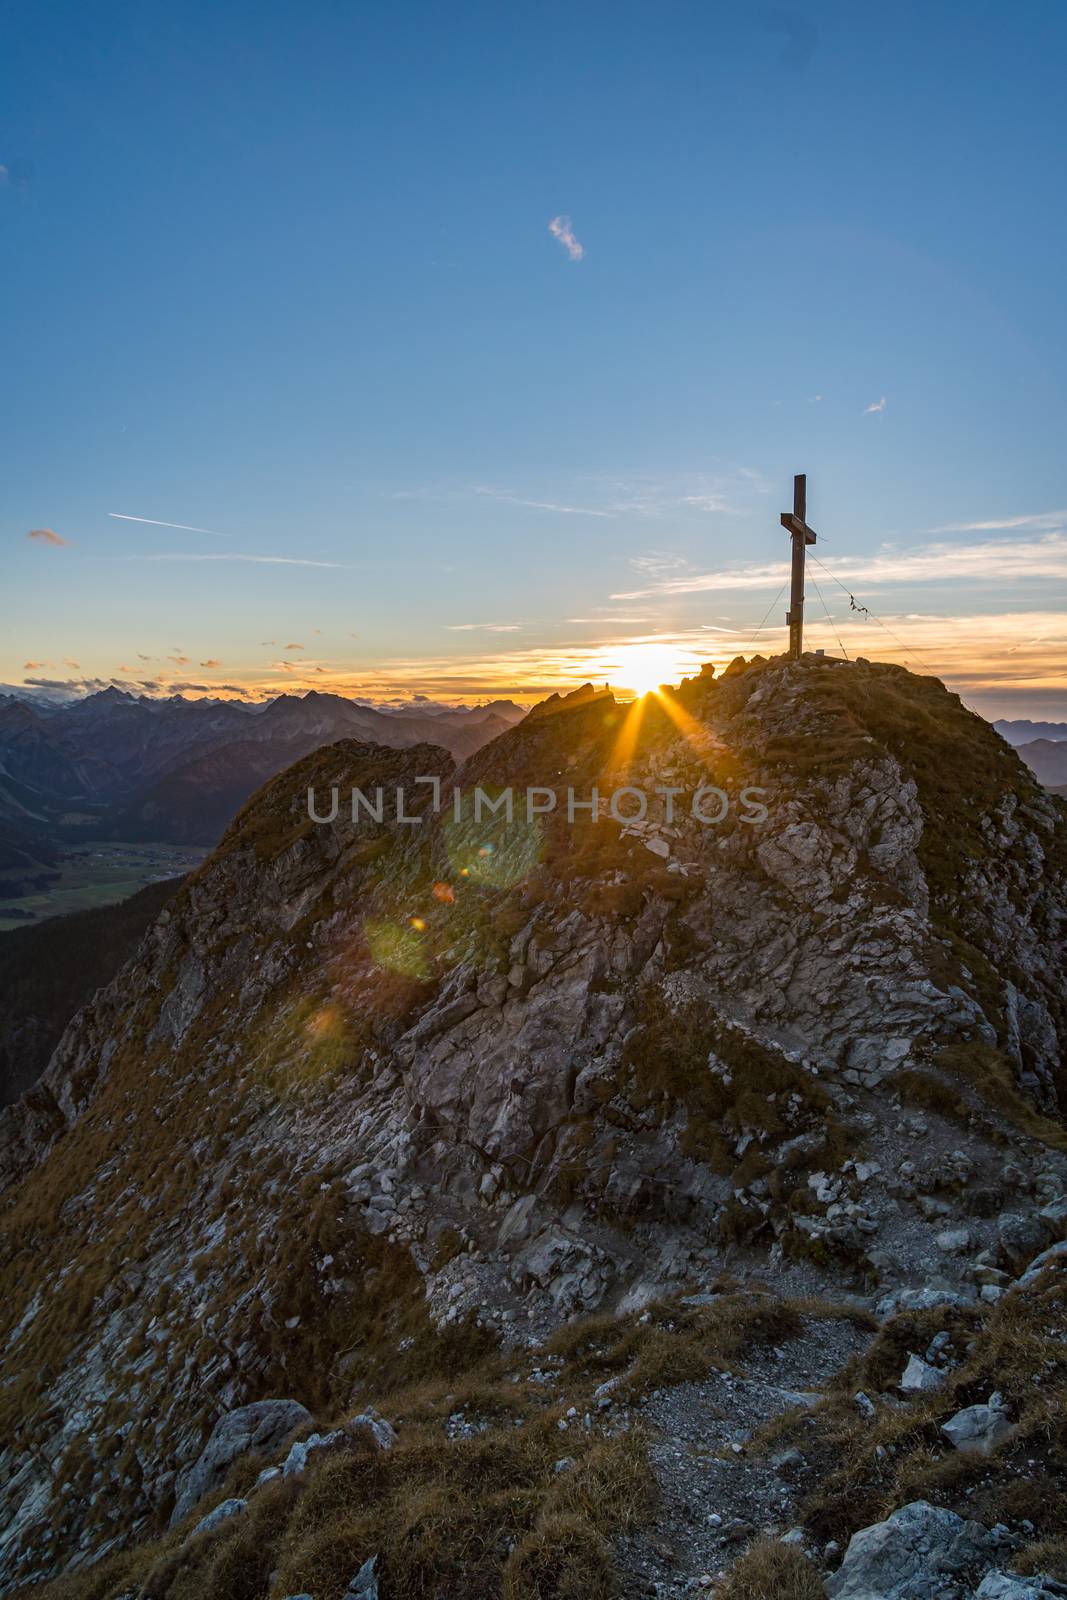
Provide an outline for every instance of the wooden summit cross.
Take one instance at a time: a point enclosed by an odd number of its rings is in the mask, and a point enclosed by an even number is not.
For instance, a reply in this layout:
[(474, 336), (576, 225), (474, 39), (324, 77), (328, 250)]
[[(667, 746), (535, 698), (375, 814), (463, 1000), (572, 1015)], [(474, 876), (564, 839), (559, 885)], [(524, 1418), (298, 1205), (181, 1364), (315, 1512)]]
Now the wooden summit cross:
[(816, 544), (816, 534), (806, 523), (806, 474), (796, 474), (794, 478), (794, 502), (792, 512), (781, 513), (781, 525), (790, 532), (792, 539), (792, 555), (790, 608), (786, 615), (786, 622), (789, 628), (789, 654), (791, 659), (800, 661), (803, 651), (803, 622), (806, 546)]

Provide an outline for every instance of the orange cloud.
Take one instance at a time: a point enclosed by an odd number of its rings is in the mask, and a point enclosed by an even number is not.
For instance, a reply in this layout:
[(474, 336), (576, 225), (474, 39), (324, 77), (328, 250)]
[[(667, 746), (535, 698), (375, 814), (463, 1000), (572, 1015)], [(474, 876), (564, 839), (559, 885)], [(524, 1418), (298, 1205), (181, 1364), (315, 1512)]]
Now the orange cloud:
[(201, 668), (218, 668), (222, 666), (221, 660), (210, 658), (200, 662)]
[(48, 528), (37, 528), (27, 532), (26, 539), (53, 546), (66, 546), (69, 542), (53, 530)]

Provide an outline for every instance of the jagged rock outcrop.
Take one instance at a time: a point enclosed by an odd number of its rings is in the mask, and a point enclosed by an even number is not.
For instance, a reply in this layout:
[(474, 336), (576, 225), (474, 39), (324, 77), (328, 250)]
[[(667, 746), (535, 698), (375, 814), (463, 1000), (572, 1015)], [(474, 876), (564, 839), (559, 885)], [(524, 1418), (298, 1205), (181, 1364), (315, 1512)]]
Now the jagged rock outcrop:
[[(991, 731), (938, 685), (895, 669), (810, 661), (757, 663), (628, 710), (597, 694), (543, 708), (459, 768), (437, 747), (391, 750), (345, 741), (306, 758), (259, 793), (155, 926), (134, 962), (70, 1025), (35, 1093), (0, 1117), (8, 1387), (2, 1399), (0, 1566), (7, 1581), (41, 1577), (188, 1510), (188, 1477), (222, 1413), (289, 1392), (316, 1411), (344, 1406), (375, 1342), (468, 1328), (507, 1337), (598, 1306), (627, 1310), (724, 1262), (773, 1264), (783, 1284), (879, 1285), (878, 1293), (970, 1305), (997, 1282), (997, 1216), (1062, 1194), (1067, 1160), (1040, 1140), (1066, 1102), (1067, 814)], [(496, 802), (506, 788), (555, 791), (556, 809), (476, 816), (475, 790)], [(566, 791), (585, 803), (593, 788), (642, 792), (600, 822), (567, 814)], [(958, 1253), (938, 1241), (964, 1226)]]
[(895, 1512), (884, 1522), (865, 1528), (853, 1536), (840, 1569), (826, 1584), (829, 1600), (949, 1600), (961, 1600), (968, 1587), (963, 1581), (980, 1573), (996, 1549), (996, 1540), (984, 1526), (924, 1501), (913, 1502)]
[(228, 1471), (235, 1460), (247, 1454), (264, 1455), (279, 1446), (287, 1436), (313, 1420), (306, 1408), (293, 1400), (265, 1400), (235, 1409), (219, 1419), (199, 1459), (178, 1482), (171, 1524), (181, 1522), (201, 1499), (224, 1482)]

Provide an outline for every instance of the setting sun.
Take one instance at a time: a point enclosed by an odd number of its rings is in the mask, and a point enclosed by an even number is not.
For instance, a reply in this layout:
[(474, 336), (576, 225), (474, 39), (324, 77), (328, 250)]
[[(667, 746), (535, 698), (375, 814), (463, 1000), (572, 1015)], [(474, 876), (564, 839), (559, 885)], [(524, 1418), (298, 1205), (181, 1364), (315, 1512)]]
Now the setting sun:
[(682, 652), (674, 643), (653, 641), (624, 646), (618, 651), (613, 673), (620, 688), (630, 690), (640, 696), (656, 689), (663, 683), (676, 683), (693, 669), (687, 652)]

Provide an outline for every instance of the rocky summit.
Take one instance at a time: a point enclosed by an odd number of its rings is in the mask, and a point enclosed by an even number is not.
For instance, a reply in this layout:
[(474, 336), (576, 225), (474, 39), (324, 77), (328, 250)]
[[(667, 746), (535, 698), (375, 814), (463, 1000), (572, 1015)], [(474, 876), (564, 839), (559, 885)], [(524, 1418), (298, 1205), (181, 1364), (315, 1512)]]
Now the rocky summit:
[(134, 957), (68, 1026), (41, 1081), (1, 1115), (3, 1384), (0, 1390), (0, 1590), (63, 1600), (327, 1600), (721, 1595), (849, 1600), (1013, 1600), (1067, 1594), (1067, 811), (1000, 737), (937, 682), (891, 666), (807, 656), (797, 663), (756, 657), (626, 706), (592, 689), (548, 701), (462, 762), (432, 744), (396, 749), (346, 740), (316, 749), (262, 788), (151, 928)]

